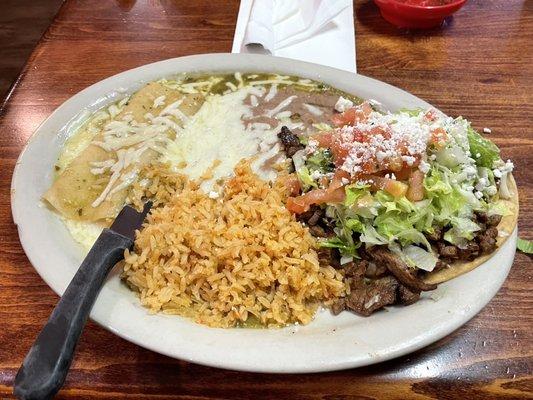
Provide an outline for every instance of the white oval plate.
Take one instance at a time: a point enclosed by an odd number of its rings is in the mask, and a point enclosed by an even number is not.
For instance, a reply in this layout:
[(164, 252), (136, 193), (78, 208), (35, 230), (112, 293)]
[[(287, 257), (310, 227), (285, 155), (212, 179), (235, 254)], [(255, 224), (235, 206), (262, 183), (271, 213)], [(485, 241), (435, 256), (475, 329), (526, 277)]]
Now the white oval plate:
[[(363, 366), (390, 359), (417, 350), (449, 334), (466, 322), (482, 309), (496, 293), (504, 281), (513, 262), (516, 240), (516, 231), (495, 256), (474, 271), (439, 286), (437, 290), (409, 307), (393, 307), (365, 319), (346, 312), (336, 317), (325, 311), (307, 326), (295, 326), (273, 330), (208, 328), (176, 316), (149, 315), (132, 292), (122, 284), (116, 270), (110, 275), (97, 300), (91, 314), (93, 320), (123, 338), (151, 350), (173, 357), (205, 365), (238, 370), (281, 373), (312, 372), (334, 370)], [(132, 92), (146, 82), (181, 72), (273, 72), (300, 76), (318, 80), (359, 96), (379, 100), (387, 109), (394, 110), (404, 107), (430, 107), (424, 101), (393, 86), (362, 76), (327, 67), (286, 59), (255, 55), (233, 54), (209, 54), (167, 60), (143, 66), (114, 76), (88, 87), (65, 102), (37, 129), (18, 160), (12, 183), (12, 209), (22, 245), (29, 259), (39, 274), (56, 293), (62, 294), (83, 258), (82, 250), (73, 240), (59, 218), (41, 203), (41, 196), (51, 183), (53, 166), (66, 139), (84, 115), (123, 95), (124, 91)]]

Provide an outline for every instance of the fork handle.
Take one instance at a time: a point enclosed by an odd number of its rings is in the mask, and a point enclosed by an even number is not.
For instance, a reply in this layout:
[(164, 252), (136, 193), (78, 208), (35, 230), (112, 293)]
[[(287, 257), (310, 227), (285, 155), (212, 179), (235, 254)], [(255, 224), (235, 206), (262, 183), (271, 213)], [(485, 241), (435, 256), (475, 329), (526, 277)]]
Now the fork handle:
[(131, 247), (133, 240), (106, 228), (100, 235), (84, 260), (53, 311), (25, 358), (15, 378), (14, 393), (19, 399), (28, 400), (40, 400), (52, 398), (59, 390), (63, 384), (70, 366), (75, 348), (93, 305), (107, 275), (114, 265), (123, 258), (124, 250)]

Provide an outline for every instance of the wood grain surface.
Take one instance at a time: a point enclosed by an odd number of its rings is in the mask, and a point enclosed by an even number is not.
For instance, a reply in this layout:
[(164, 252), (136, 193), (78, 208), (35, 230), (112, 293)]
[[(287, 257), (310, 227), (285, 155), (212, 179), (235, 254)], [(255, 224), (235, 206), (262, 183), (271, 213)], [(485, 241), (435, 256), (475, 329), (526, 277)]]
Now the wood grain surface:
[[(416, 353), (372, 367), (323, 374), (281, 375), (242, 373), (204, 367), (164, 357), (127, 342), (91, 323), (86, 327), (65, 386), (57, 397), (64, 399), (128, 398), (135, 399), (343, 399), (517, 399), (533, 397), (533, 297), (531, 293), (532, 258), (518, 253), (512, 271), (499, 293), (477, 316), (450, 336)], [(10, 211), (10, 180), (17, 157), (31, 133), (58, 105), (83, 88), (113, 74), (157, 60), (196, 53), (228, 52), (231, 47), (239, 1), (187, 0), (101, 0), (97, 1), (67, 0), (30, 58), (1, 112), (0, 133), (0, 398), (10, 398), (15, 374), (26, 352), (57, 301), (57, 297), (33, 270), (20, 245)], [(472, 0), (442, 29), (423, 32), (401, 31), (387, 24), (371, 1), (356, 1), (357, 58), (359, 72), (398, 86), (426, 100), (451, 115), (462, 115), (471, 120), (476, 128), (491, 127), (493, 132), (491, 136), (502, 149), (503, 156), (515, 162), (521, 205), (519, 228), (522, 236), (533, 240), (533, 139), (531, 126), (533, 106), (533, 0)]]
[(1, 4), (2, 10), (0, 16), (0, 99), (4, 97), (13, 82), (21, 71), (24, 64), (43, 33), (49, 25), (61, 5), (62, 0), (2, 0)]

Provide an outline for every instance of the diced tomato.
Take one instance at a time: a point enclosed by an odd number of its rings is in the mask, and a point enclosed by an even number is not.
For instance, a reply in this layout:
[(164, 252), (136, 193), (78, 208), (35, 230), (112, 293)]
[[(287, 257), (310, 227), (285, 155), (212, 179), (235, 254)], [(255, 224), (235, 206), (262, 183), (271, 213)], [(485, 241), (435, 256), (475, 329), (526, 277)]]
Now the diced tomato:
[[(381, 135), (386, 138), (390, 138), (390, 133), (381, 127), (377, 127), (369, 131), (359, 131), (355, 129), (352, 131), (343, 132), (342, 134), (338, 132), (329, 132), (314, 136), (313, 138), (318, 141), (319, 147), (329, 148), (332, 152), (334, 164), (339, 167), (343, 164), (350, 153), (354, 142), (363, 143), (369, 142), (372, 136), (377, 135)], [(368, 160), (368, 165), (363, 164), (362, 167), (364, 173), (373, 173), (381, 169), (377, 164), (375, 158), (373, 158)]]
[(291, 196), (295, 196), (299, 194), (301, 191), (301, 184), (298, 178), (295, 174), (289, 174), (285, 179), (285, 185), (287, 188)]
[(425, 114), (424, 116), (426, 120), (431, 121), (431, 122), (436, 120), (438, 118), (433, 110), (428, 110)]
[(321, 187), (326, 187), (328, 185), (329, 181), (329, 179), (325, 176), (323, 176), (319, 178), (319, 183)]
[(396, 198), (400, 198), (400, 197), (404, 196), (407, 190), (407, 186), (406, 184), (396, 180), (388, 179), (387, 179), (384, 186), (384, 190), (391, 194), (392, 195)]
[(322, 132), (316, 135), (312, 136), (312, 139), (316, 140), (318, 143), (319, 147), (325, 148), (329, 148), (333, 145), (334, 139), (334, 132), (332, 131), (330, 132)]
[(350, 115), (346, 113), (349, 113), (347, 112), (355, 109), (350, 109), (342, 113), (333, 115), (331, 119), (334, 125), (338, 127), (341, 127), (350, 124)]
[(377, 176), (372, 176), (371, 178), (372, 184), (371, 182), (371, 187), (373, 190), (377, 190), (381, 189), (387, 192), (396, 198), (399, 198), (405, 195), (408, 189), (408, 185), (400, 181), (388, 178), (381, 177)]
[(431, 137), (430, 142), (433, 144), (438, 148), (442, 148), (446, 143), (447, 139), (447, 135), (446, 131), (442, 128), (438, 128), (434, 129), (431, 133)]
[(289, 211), (295, 214), (299, 214), (303, 213), (308, 210), (310, 206), (307, 202), (305, 196), (304, 198), (305, 194), (301, 196), (295, 197), (289, 197), (287, 200), (286, 206)]
[(319, 147), (326, 148), (330, 149), (332, 153), (333, 157), (333, 161), (336, 166), (341, 166), (344, 162), (349, 153), (350, 147), (345, 145), (335, 133), (336, 132), (327, 132), (312, 136), (318, 143)]
[(408, 180), (412, 172), (413, 168), (409, 166), (404, 166), (401, 170), (393, 172), (395, 173), (396, 179), (401, 180), (399, 181), (404, 181)]
[(334, 190), (326, 189), (315, 189), (297, 197), (292, 197), (288, 198), (286, 206), (289, 211), (296, 214), (300, 214), (309, 210), (311, 205), (315, 204), (332, 203), (340, 203), (344, 201), (345, 197), (345, 192), (344, 187), (340, 187)]
[[(349, 126), (343, 129), (335, 129), (330, 132), (324, 132), (313, 137), (322, 148), (327, 148), (331, 151), (337, 171), (331, 182), (321, 182), (321, 187), (329, 186), (324, 192), (314, 191), (306, 197), (301, 196), (290, 201), (294, 209), (307, 210), (311, 204), (317, 204), (328, 201), (327, 197), (336, 190), (343, 187), (346, 183), (346, 178), (350, 182), (355, 179), (362, 180), (371, 176), (376, 180), (374, 190), (382, 189), (396, 197), (405, 196), (409, 188), (405, 181), (411, 178), (421, 161), (421, 155), (412, 153), (407, 143), (402, 140), (393, 144), (396, 148), (387, 156), (378, 158), (378, 151), (383, 151), (391, 143), (379, 144), (391, 138), (392, 132), (390, 125), (379, 125), (364, 129), (357, 126), (358, 122), (367, 120), (373, 110), (367, 101), (361, 104), (333, 117), (333, 122), (339, 127)], [(431, 142), (438, 147), (446, 141), (446, 131), (439, 127), (431, 132)], [(410, 195), (415, 199), (423, 195), (423, 188), (420, 182), (424, 180), (415, 174)], [(341, 168), (349, 157), (353, 158), (353, 162), (357, 162), (357, 168), (352, 172), (352, 176)], [(435, 121), (438, 117), (435, 111), (430, 111), (424, 115), (427, 121)], [(386, 173), (394, 173), (394, 179), (385, 178)]]
[(345, 161), (348, 156), (350, 151), (350, 147), (346, 145), (339, 141), (334, 141), (331, 147), (330, 147), (333, 157), (334, 164), (338, 167), (340, 167)]
[(409, 187), (406, 196), (408, 200), (413, 201), (418, 201), (423, 200), (424, 196), (424, 186), (423, 188), (424, 173), (417, 169), (414, 170), (409, 178)]
[(386, 165), (387, 169), (391, 171), (396, 172), (402, 170), (404, 166), (401, 156), (398, 156), (394, 157), (390, 157), (387, 162)]
[(359, 175), (364, 175), (373, 174), (378, 172), (380, 168), (379, 167), (376, 159), (372, 158), (361, 165), (362, 172), (363, 173)]
[(369, 131), (369, 136), (367, 133), (367, 137), (366, 140), (362, 140), (365, 142), (369, 141), (369, 140), (371, 136), (380, 135), (384, 137), (386, 139), (390, 139), (391, 135), (390, 129), (378, 126), (373, 128)]
[(354, 125), (358, 122), (362, 122), (366, 121), (368, 117), (373, 110), (368, 102), (363, 102), (363, 103), (355, 107), (349, 109), (340, 114), (336, 114), (332, 117), (332, 121), (336, 126), (340, 127), (348, 125)]
[(333, 178), (328, 188), (329, 191), (332, 191), (345, 185), (343, 182), (343, 178), (345, 180), (350, 180), (351, 178), (350, 174), (346, 171), (345, 170), (337, 169)]

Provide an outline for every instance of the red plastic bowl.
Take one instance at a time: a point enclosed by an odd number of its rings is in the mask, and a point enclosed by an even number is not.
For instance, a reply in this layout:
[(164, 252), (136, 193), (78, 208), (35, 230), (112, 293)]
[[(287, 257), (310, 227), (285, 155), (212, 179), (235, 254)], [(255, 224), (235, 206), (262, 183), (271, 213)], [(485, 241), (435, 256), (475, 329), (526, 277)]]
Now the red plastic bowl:
[(457, 0), (445, 5), (439, 6), (422, 6), (406, 4), (396, 0), (374, 0), (378, 6), (384, 19), (400, 28), (419, 28), (423, 29), (436, 27), (441, 25), (446, 17), (450, 16), (458, 10), (465, 4), (467, 0)]

